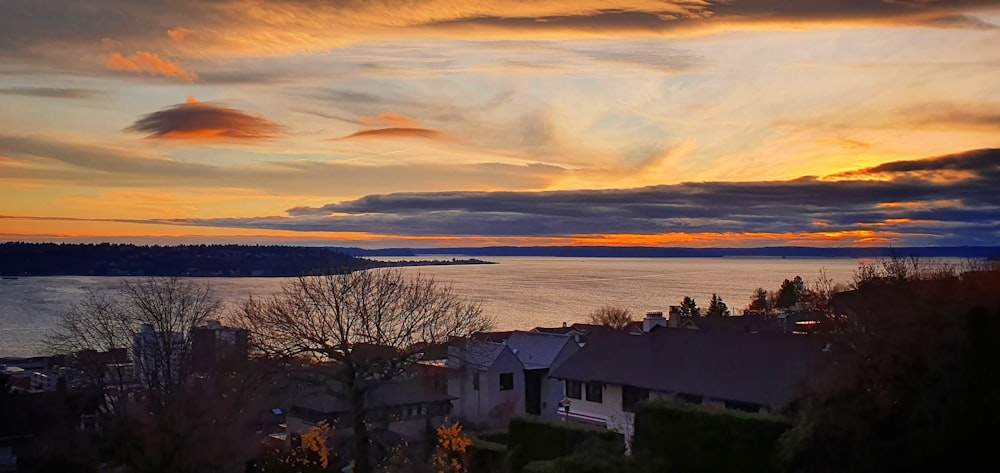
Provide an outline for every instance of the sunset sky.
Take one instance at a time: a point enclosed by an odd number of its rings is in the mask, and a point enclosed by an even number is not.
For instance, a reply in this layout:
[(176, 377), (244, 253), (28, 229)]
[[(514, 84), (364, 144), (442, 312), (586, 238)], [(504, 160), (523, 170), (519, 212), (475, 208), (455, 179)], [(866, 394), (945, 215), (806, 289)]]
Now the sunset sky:
[(894, 0), (488, 0), (0, 0), (0, 241), (329, 244), (354, 246), (619, 245), (707, 246), (996, 245), (1000, 231), (1000, 1)]

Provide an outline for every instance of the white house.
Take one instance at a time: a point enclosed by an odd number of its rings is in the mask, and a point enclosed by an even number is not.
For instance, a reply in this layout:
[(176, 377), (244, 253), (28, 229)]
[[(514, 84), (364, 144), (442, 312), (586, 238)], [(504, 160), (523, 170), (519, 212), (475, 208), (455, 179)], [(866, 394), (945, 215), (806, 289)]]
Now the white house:
[(813, 373), (822, 350), (815, 338), (773, 333), (714, 332), (669, 328), (659, 328), (640, 336), (609, 332), (592, 335), (586, 346), (551, 372), (550, 377), (562, 382), (570, 410), (558, 412), (569, 421), (601, 426), (621, 432), (629, 442), (632, 436), (634, 407), (640, 401), (652, 398), (664, 398), (676, 401), (754, 412), (775, 412), (793, 400), (804, 381)]
[(506, 343), (523, 365), (525, 382), (524, 397), (525, 414), (540, 415), (551, 420), (556, 420), (555, 408), (563, 396), (563, 387), (560, 381), (549, 378), (550, 370), (556, 368), (580, 349), (573, 336), (560, 334), (516, 331), (508, 339)]
[(456, 398), (453, 409), (453, 417), (468, 423), (494, 427), (506, 425), (510, 418), (525, 414), (524, 394), (525, 390), (525, 367), (507, 344), (466, 339), (459, 341), (448, 349), (447, 365), (449, 369), (448, 394)]
[(492, 342), (480, 340), (465, 340), (450, 348), (448, 365), (452, 373), (449, 380), (449, 394), (457, 397), (455, 414), (464, 421), (493, 426), (504, 425), (512, 416), (531, 414), (555, 419), (557, 415), (554, 409), (563, 395), (562, 382), (549, 378), (549, 371), (571, 357), (579, 348), (573, 336), (560, 334), (515, 331), (504, 335), (501, 342)]

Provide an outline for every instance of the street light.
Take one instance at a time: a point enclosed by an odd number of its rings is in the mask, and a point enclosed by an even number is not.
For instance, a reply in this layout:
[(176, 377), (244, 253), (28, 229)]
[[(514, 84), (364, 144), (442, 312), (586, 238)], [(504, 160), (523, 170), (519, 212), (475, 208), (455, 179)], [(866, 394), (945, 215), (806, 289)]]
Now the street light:
[[(564, 417), (563, 421), (568, 423), (571, 404), (571, 400), (566, 395), (558, 403), (559, 407), (563, 408), (564, 412)], [(569, 455), (569, 433), (568, 429), (564, 429), (564, 446), (563, 455)]]
[(570, 409), (572, 401), (566, 396), (565, 396), (559, 401), (558, 405), (563, 409), (564, 413), (564, 421), (568, 421), (569, 417)]

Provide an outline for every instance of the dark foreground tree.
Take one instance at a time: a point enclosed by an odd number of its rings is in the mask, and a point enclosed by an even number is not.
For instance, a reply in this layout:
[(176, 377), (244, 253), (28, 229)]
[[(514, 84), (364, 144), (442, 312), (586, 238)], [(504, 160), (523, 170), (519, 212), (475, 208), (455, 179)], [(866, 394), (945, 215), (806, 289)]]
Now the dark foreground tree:
[(621, 329), (626, 327), (633, 322), (631, 312), (626, 308), (607, 305), (599, 308), (588, 314), (588, 320), (591, 324), (607, 326), (616, 329)]
[(1000, 271), (978, 271), (962, 274), (898, 262), (894, 264), (863, 265), (856, 280), (856, 289), (833, 296), (830, 313), (817, 336), (826, 338), (828, 371), (817, 379), (802, 402), (795, 426), (783, 439), (783, 466), (790, 472), (961, 471), (979, 471), (992, 461), (993, 436), (988, 434), (1000, 420), (1000, 383), (995, 373), (1000, 360)]
[(277, 358), (308, 358), (328, 364), (318, 380), (324, 387), (334, 383), (340, 388), (329, 391), (350, 403), (355, 465), (354, 472), (369, 473), (372, 469), (370, 454), (370, 438), (365, 408), (370, 393), (378, 386), (403, 374), (422, 357), (429, 346), (446, 343), (453, 337), (464, 337), (478, 331), (489, 330), (492, 325), (477, 304), (465, 302), (447, 286), (438, 285), (431, 279), (405, 276), (400, 270), (373, 270), (345, 274), (297, 278), (285, 284), (279, 294), (265, 299), (249, 298), (237, 316), (241, 325), (250, 330), (251, 345), (262, 355)]

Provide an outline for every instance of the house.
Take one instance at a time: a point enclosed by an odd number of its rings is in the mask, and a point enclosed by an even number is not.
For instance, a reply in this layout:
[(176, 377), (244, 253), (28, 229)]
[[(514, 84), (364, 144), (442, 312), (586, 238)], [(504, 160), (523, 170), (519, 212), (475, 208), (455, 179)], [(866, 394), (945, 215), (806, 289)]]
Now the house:
[[(581, 345), (586, 343), (588, 337), (591, 333), (616, 330), (613, 328), (605, 325), (585, 323), (578, 323), (568, 324), (564, 321), (561, 327), (535, 327), (529, 332), (567, 335), (573, 337), (576, 342)], [(644, 321), (635, 321), (620, 330), (633, 335), (641, 335), (643, 332)]]
[(549, 374), (551, 378), (562, 381), (569, 408), (557, 412), (569, 421), (600, 426), (620, 431), (630, 440), (632, 430), (632, 412), (637, 402), (651, 398), (659, 398), (751, 412), (778, 412), (792, 401), (803, 383), (815, 370), (822, 351), (815, 338), (771, 333), (716, 332), (670, 328), (661, 328), (637, 337), (618, 332), (605, 332), (593, 335), (585, 346)]
[[(365, 413), (373, 432), (388, 432), (407, 439), (417, 439), (425, 433), (427, 426), (437, 427), (451, 414), (454, 397), (447, 394), (443, 381), (430, 376), (413, 374), (379, 384), (366, 398)], [(310, 387), (297, 395), (291, 403), (286, 416), (287, 438), (301, 435), (323, 420), (336, 427), (338, 434), (349, 434), (352, 418), (350, 399), (342, 393), (339, 383), (331, 382), (324, 386)]]
[(524, 403), (525, 413), (555, 419), (556, 415), (551, 407), (557, 406), (563, 395), (561, 383), (548, 377), (550, 370), (557, 367), (579, 350), (579, 346), (573, 336), (556, 334), (524, 332), (519, 331), (512, 334), (506, 343), (524, 367)]
[(525, 390), (525, 372), (523, 364), (507, 344), (469, 339), (461, 339), (450, 345), (446, 365), (449, 369), (448, 394), (456, 398), (453, 412), (454, 417), (468, 423), (494, 427), (505, 425), (511, 418), (525, 414), (524, 394)]
[(556, 418), (553, 408), (562, 397), (562, 384), (548, 377), (549, 371), (563, 362), (579, 349), (574, 337), (569, 335), (533, 332), (513, 331), (502, 344), (469, 339), (462, 341), (450, 352), (448, 366), (453, 370), (449, 382), (449, 394), (457, 397), (456, 416), (468, 422), (489, 425), (503, 425), (513, 416), (527, 414)]

